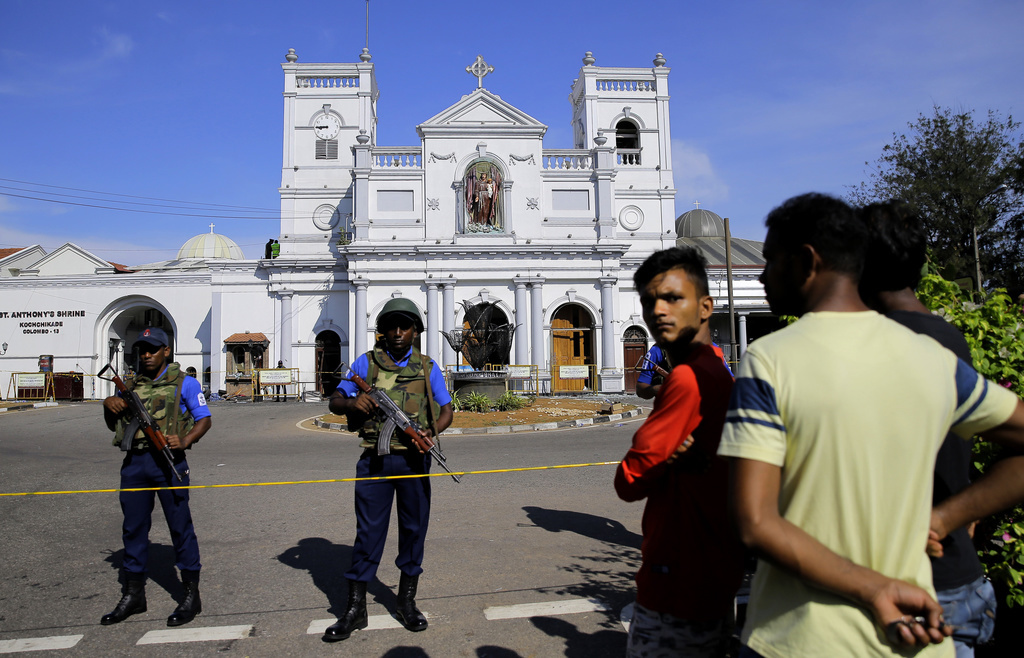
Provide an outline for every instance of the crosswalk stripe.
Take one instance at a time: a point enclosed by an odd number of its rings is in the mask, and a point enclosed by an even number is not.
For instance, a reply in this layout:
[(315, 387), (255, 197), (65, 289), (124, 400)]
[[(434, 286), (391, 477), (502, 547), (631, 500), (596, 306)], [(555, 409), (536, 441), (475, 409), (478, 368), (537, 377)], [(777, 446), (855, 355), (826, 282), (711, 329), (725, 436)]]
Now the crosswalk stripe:
[(13, 653), (29, 651), (51, 650), (73, 648), (85, 635), (80, 635), (60, 636), (7, 640), (0, 640), (0, 653)]
[[(386, 615), (374, 615), (368, 617), (368, 624), (367, 628), (362, 630), (373, 630), (396, 629), (403, 628), (400, 622), (390, 614)], [(306, 632), (309, 635), (316, 635), (324, 633), (327, 627), (335, 623), (337, 619), (333, 619), (314, 620), (310, 622)], [(427, 619), (431, 619), (432, 615), (425, 613), (423, 614)]]
[(610, 609), (607, 605), (595, 599), (564, 599), (543, 603), (533, 603), (492, 607), (484, 609), (484, 615), (487, 620), (495, 620), (570, 614), (599, 611), (609, 611)]
[(183, 629), (148, 631), (136, 644), (143, 645), (167, 643), (175, 643), (230, 640), (241, 639), (249, 636), (252, 630), (252, 625), (239, 625), (235, 626), (207, 627), (198, 627)]

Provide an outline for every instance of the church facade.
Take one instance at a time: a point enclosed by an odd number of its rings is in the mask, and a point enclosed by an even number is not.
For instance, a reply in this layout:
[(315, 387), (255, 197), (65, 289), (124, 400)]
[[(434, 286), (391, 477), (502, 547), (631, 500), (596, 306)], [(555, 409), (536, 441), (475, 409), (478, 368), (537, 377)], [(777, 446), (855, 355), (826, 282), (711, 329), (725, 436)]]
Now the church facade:
[[(544, 148), (545, 124), (486, 89), (486, 76), (494, 70), (480, 57), (467, 67), (474, 89), (417, 126), (420, 144), (400, 147), (377, 144), (378, 88), (370, 55), (365, 50), (356, 63), (301, 63), (291, 50), (284, 64), (283, 150), (278, 258), (241, 259), (222, 238), (219, 254), (182, 251), (177, 260), (119, 270), (70, 244), (49, 255), (34, 247), (0, 259), (0, 285), (11, 308), (35, 309), (41, 289), (79, 286), (78, 306), (50, 300), (41, 311), (76, 311), (74, 326), (32, 342), (0, 314), (0, 330), (19, 351), (0, 358), (2, 371), (34, 371), (37, 354), (53, 354), (56, 365), (94, 374), (128, 345), (147, 320), (161, 323), (175, 338), (175, 359), (208, 374), (211, 390), (223, 390), (255, 366), (292, 368), (300, 390), (326, 387), (327, 373), (373, 346), (375, 318), (386, 301), (399, 296), (415, 302), (426, 322), (420, 349), (448, 368), (464, 363), (447, 338), (465, 327), (469, 310), (482, 304), (491, 308), (493, 322), (514, 327), (508, 358), (494, 364), (530, 374), (542, 393), (585, 391), (616, 393), (629, 390), (637, 355), (651, 343), (631, 280), (636, 267), (652, 252), (701, 237), (706, 254), (719, 229), (675, 219), (669, 112), (669, 68), (659, 53), (649, 68), (600, 67), (588, 52), (568, 95), (574, 148)], [(750, 262), (733, 262), (733, 306), (739, 314), (767, 317), (756, 245)], [(709, 274), (719, 310), (714, 322), (719, 342), (729, 341), (728, 318), (722, 315), (728, 284), (724, 265), (712, 258)], [(110, 393), (104, 381), (85, 386), (98, 397)]]

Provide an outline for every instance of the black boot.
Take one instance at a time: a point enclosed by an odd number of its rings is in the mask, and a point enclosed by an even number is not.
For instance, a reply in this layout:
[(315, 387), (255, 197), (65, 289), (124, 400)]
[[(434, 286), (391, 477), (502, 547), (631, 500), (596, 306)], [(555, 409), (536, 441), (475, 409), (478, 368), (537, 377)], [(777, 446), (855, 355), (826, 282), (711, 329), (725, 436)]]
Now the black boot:
[(416, 608), (415, 601), (419, 576), (409, 576), (402, 572), (400, 579), (399, 590), (397, 598), (397, 608), (396, 612), (398, 619), (407, 630), (415, 632), (426, 630), (428, 624), (424, 615)]
[(366, 601), (367, 582), (348, 580), (348, 600), (345, 611), (336, 623), (327, 628), (322, 638), (324, 642), (333, 642), (347, 639), (353, 631), (366, 628), (368, 624)]
[(145, 595), (145, 580), (127, 580), (121, 599), (115, 607), (113, 611), (103, 616), (100, 623), (104, 625), (110, 625), (118, 623), (132, 615), (147, 612), (147, 605)]
[(185, 597), (181, 602), (167, 620), (167, 625), (172, 627), (182, 625), (188, 623), (194, 619), (202, 610), (198, 581), (187, 581), (182, 583), (186, 591)]

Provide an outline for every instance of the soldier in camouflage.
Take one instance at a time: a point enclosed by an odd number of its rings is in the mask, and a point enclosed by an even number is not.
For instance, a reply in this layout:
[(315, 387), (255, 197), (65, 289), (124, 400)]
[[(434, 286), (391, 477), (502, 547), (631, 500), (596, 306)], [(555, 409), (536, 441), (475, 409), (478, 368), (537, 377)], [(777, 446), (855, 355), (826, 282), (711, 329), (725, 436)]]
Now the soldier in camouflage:
[[(327, 629), (323, 637), (326, 642), (345, 640), (353, 631), (367, 627), (366, 588), (375, 575), (383, 554), (393, 501), (398, 501), (399, 543), (396, 565), (400, 571), (396, 616), (406, 629), (417, 632), (426, 629), (428, 622), (415, 603), (430, 509), (430, 482), (428, 477), (373, 481), (359, 480), (355, 485), (355, 506), (357, 534), (352, 553), (352, 563), (345, 576), (348, 582), (348, 603), (339, 620)], [(351, 369), (368, 383), (383, 391), (433, 439), (450, 425), (453, 417), (451, 397), (446, 388), (442, 371), (432, 359), (420, 353), (414, 343), (424, 327), (419, 311), (412, 301), (398, 298), (389, 301), (378, 316), (377, 331), (381, 336), (373, 349), (355, 360)], [(329, 408), (333, 413), (347, 415), (350, 429), (358, 429), (363, 451), (356, 468), (358, 478), (427, 474), (431, 459), (397, 431), (387, 442), (380, 439), (381, 422), (376, 418), (374, 401), (349, 380), (342, 380), (330, 400)]]
[(156, 423), (174, 454), (177, 470), (185, 475), (182, 483), (172, 479), (170, 467), (156, 452), (137, 425), (133, 424), (126, 401), (117, 395), (104, 399), (104, 418), (108, 428), (115, 432), (113, 444), (125, 453), (121, 473), (119, 498), (124, 517), (123, 526), (124, 557), (122, 562), (123, 596), (112, 612), (102, 617), (101, 625), (116, 624), (129, 616), (147, 611), (144, 585), (147, 571), (150, 526), (155, 494), (159, 498), (170, 532), (185, 592), (184, 598), (167, 620), (168, 627), (189, 623), (201, 610), (198, 584), (201, 565), (190, 509), (188, 488), (165, 491), (123, 491), (129, 489), (189, 485), (188, 470), (184, 452), (202, 437), (213, 424), (199, 381), (183, 373), (177, 363), (168, 363), (170, 349), (166, 332), (159, 328), (145, 328), (136, 341), (140, 362), (139, 375), (126, 383), (128, 388), (135, 391)]

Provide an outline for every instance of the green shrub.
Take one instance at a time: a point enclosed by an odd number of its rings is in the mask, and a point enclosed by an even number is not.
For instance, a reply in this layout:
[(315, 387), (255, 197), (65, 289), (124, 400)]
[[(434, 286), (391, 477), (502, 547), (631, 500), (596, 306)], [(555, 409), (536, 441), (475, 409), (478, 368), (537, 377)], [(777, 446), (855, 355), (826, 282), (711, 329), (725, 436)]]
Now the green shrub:
[(475, 392), (471, 392), (463, 395), (457, 395), (459, 402), (459, 411), (480, 412), (487, 412), (492, 408), (493, 404), (492, 400), (482, 393)]
[(534, 398), (520, 396), (511, 391), (507, 391), (494, 401), (494, 407), (499, 411), (515, 411), (529, 406), (533, 404)]
[[(1011, 389), (1019, 396), (1024, 395), (1024, 317), (1019, 305), (1013, 302), (1003, 289), (998, 289), (976, 299), (973, 294), (931, 271), (923, 277), (917, 292), (920, 299), (928, 308), (954, 325), (962, 332), (971, 350), (974, 367), (985, 377)], [(1019, 506), (980, 521), (975, 530), (975, 544), (980, 547), (979, 555), (990, 578), (1008, 587), (1007, 602), (1010, 606), (1024, 606), (1024, 507)], [(986, 441), (976, 440), (973, 445), (974, 467), (983, 474), (999, 457), (1002, 449)]]

